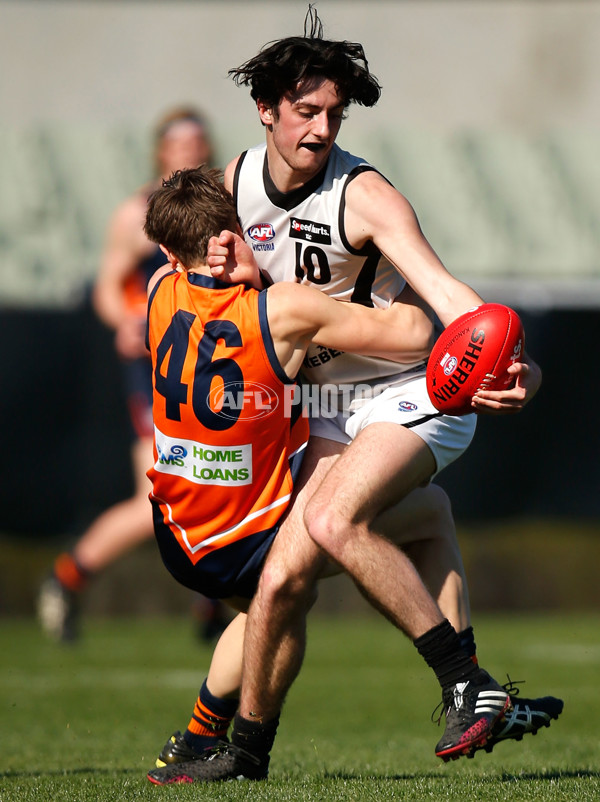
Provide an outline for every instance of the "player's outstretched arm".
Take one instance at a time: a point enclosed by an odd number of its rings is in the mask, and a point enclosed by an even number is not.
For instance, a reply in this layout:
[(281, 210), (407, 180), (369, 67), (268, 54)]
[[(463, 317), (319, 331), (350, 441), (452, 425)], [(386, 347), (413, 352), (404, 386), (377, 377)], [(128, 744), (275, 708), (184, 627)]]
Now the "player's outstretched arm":
[[(370, 309), (357, 304), (345, 303), (334, 300), (320, 291), (303, 285), (281, 282), (270, 288), (267, 305), (271, 331), (280, 362), (291, 377), (298, 371), (308, 345), (313, 342), (340, 350), (378, 356), (401, 362), (419, 361), (427, 356), (431, 346), (431, 328), (428, 314), (414, 299), (411, 305), (394, 304), (388, 309)], [(207, 259), (213, 277), (233, 283), (249, 273), (259, 274), (252, 251), (238, 233), (225, 231), (209, 240)], [(411, 319), (411, 326), (407, 325), (407, 318)]]
[(382, 357), (403, 362), (417, 361), (426, 357), (429, 350), (428, 343), (424, 346), (419, 334), (413, 343), (413, 333), (396, 323), (396, 312), (393, 307), (386, 309), (374, 309), (355, 304), (338, 301), (311, 287), (281, 281), (268, 289), (267, 310), (270, 328), (277, 354), (282, 365), (290, 376), (294, 375), (300, 367), (308, 346), (313, 343), (344, 351)]
[[(346, 232), (353, 247), (360, 247), (368, 240), (372, 240), (397, 268), (417, 293), (427, 301), (446, 325), (468, 309), (483, 303), (479, 295), (471, 288), (451, 275), (445, 268), (423, 234), (416, 216), (408, 201), (377, 173), (366, 171), (349, 184), (347, 195), (346, 218)], [(491, 414), (517, 413), (533, 398), (541, 383), (541, 369), (531, 358), (525, 356), (522, 363), (516, 363), (509, 369), (515, 376), (515, 383), (511, 389), (500, 391), (481, 391), (475, 398), (474, 410)]]
[(361, 248), (369, 241), (373, 242), (392, 263), (412, 287), (436, 312), (444, 326), (448, 326), (452, 321), (469, 309), (483, 302), (479, 295), (470, 287), (454, 277), (448, 272), (422, 232), (418, 219), (408, 200), (376, 172), (367, 171), (356, 177), (348, 186), (346, 197), (345, 222), (346, 234), (353, 248)]

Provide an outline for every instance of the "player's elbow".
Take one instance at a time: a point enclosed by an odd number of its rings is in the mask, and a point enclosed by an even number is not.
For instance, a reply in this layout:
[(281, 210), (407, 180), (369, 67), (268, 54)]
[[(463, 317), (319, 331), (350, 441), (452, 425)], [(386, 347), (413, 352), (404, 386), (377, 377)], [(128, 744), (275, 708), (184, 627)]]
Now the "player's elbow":
[(433, 323), (431, 319), (419, 309), (415, 316), (415, 318), (411, 332), (412, 346), (414, 350), (414, 360), (427, 358), (433, 346), (435, 340)]
[(427, 358), (435, 342), (433, 316), (429, 309), (421, 306), (402, 303), (394, 303), (386, 312), (395, 328), (397, 335), (396, 340), (400, 354), (400, 361), (416, 361)]

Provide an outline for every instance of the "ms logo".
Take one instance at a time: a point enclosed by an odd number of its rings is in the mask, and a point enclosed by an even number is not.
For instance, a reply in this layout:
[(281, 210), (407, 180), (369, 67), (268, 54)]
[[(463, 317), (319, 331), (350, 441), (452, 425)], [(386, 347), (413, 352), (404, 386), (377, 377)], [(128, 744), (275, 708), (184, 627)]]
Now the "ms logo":
[(168, 464), (182, 466), (184, 465), (184, 459), (187, 455), (187, 449), (181, 445), (172, 445), (168, 452), (162, 450), (157, 442), (158, 461), (162, 464)]

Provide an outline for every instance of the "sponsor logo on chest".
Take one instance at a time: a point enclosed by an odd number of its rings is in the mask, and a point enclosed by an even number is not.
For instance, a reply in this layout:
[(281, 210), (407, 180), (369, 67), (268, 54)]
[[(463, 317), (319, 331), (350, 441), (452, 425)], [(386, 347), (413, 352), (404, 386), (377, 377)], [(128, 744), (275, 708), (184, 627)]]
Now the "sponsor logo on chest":
[(331, 226), (325, 224), (293, 217), (290, 220), (289, 236), (292, 238), (322, 244), (331, 244)]
[(248, 485), (252, 483), (252, 444), (245, 444), (222, 446), (216, 446), (182, 438), (173, 438), (162, 433), (155, 426), (155, 443), (158, 458), (153, 469), (159, 473), (175, 475), (195, 484), (229, 486)]

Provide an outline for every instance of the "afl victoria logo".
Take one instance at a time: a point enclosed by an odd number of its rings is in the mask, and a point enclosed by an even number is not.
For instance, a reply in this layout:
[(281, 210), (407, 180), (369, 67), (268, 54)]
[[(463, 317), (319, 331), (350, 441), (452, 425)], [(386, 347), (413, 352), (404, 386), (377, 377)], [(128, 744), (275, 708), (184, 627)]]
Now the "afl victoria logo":
[(249, 237), (254, 241), (259, 242), (266, 242), (271, 241), (275, 235), (274, 227), (269, 223), (259, 223), (249, 227), (248, 232)]

